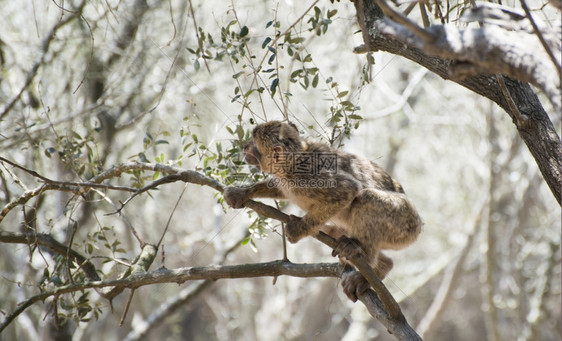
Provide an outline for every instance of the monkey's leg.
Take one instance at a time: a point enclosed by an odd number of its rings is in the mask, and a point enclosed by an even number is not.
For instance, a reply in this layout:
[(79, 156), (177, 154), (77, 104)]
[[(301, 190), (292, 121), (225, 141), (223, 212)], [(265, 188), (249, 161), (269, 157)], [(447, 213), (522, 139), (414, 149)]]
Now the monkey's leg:
[[(341, 282), (343, 290), (347, 297), (355, 303), (360, 295), (370, 288), (369, 284), (359, 271), (354, 270), (352, 266), (346, 263), (342, 277), (342, 282)], [(332, 256), (338, 256), (343, 260), (349, 260), (363, 255), (367, 260), (369, 257), (361, 247), (360, 242), (356, 239), (348, 237), (344, 235), (337, 239), (337, 244), (332, 253)]]
[[(307, 236), (316, 234), (323, 226), (327, 222), (334, 216), (350, 205), (359, 191), (361, 185), (357, 180), (349, 176), (338, 174), (325, 177), (327, 182), (332, 181), (337, 184), (336, 188), (325, 186), (295, 186), (290, 189), (294, 196), (307, 203), (307, 213), (301, 218), (291, 215), (286, 227), (287, 238), (291, 243), (295, 243), (299, 240)], [(320, 179), (317, 177), (304, 177), (296, 179), (310, 182)]]
[(337, 244), (332, 252), (332, 256), (338, 256), (344, 260), (349, 260), (363, 255), (373, 268), (374, 272), (381, 280), (385, 278), (388, 273), (393, 267), (393, 261), (381, 252), (376, 253), (374, 259), (369, 259), (371, 258), (363, 249), (360, 242), (354, 238), (350, 238), (346, 236), (343, 236), (337, 239)]
[(344, 235), (337, 239), (337, 244), (332, 252), (332, 256), (338, 256), (345, 260), (349, 260), (353, 258), (358, 257), (362, 255), (368, 259), (369, 257), (367, 253), (363, 249), (360, 242), (354, 238), (350, 238)]
[(393, 267), (393, 263), (392, 259), (388, 257), (381, 252), (377, 256), (375, 265), (374, 270), (377, 275), (381, 280), (384, 279)]
[[(348, 260), (362, 255), (368, 260), (377, 276), (382, 280), (393, 267), (393, 261), (387, 256), (380, 252), (374, 257), (374, 261), (370, 259), (361, 246), (360, 242), (356, 239), (343, 236), (337, 240), (338, 244), (331, 254), (334, 256), (338, 255), (340, 258)], [(363, 277), (359, 271), (352, 271), (351, 267), (348, 263), (343, 277), (342, 275), (342, 285), (344, 293), (354, 302), (356, 301), (358, 296), (362, 294), (371, 287), (367, 280)]]

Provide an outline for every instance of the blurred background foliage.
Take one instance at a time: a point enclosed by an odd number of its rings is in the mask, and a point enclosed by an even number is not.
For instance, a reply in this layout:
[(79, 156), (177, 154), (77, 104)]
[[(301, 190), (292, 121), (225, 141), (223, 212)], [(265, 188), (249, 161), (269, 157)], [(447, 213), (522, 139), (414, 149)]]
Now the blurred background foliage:
[[(289, 118), (306, 137), (370, 158), (400, 181), (425, 220), (424, 230), (418, 242), (403, 251), (390, 253), (396, 266), (385, 281), (412, 325), (429, 340), (560, 340), (560, 209), (508, 116), (491, 102), (455, 84), (443, 80), (415, 64), (388, 53), (353, 54), (353, 48), (363, 42), (351, 3), (280, 1), (38, 1), (0, 1), (0, 6), (0, 155), (47, 178), (67, 182), (85, 182), (116, 165), (135, 161), (167, 164), (199, 171), (227, 185), (257, 180), (263, 176), (241, 162), (240, 151), (253, 126), (268, 120)], [(147, 337), (165, 340), (338, 340), (393, 339), (360, 305), (349, 302), (341, 292), (338, 279), (306, 279), (279, 277), (274, 284), (270, 278), (224, 280), (203, 285), (196, 283), (157, 285), (138, 288), (122, 326), (119, 326), (129, 295), (121, 294), (110, 303), (91, 290), (35, 304), (19, 316), (0, 336), (1, 340), (117, 340)], [(159, 255), (151, 269), (215, 264), (243, 264), (279, 259), (283, 256), (279, 224), (244, 210), (232, 210), (223, 205), (221, 195), (206, 186), (171, 184), (137, 197), (124, 207), (121, 216), (114, 214), (130, 193), (101, 188), (82, 195), (56, 190), (45, 191), (8, 211), (0, 224), (0, 231), (45, 233), (88, 258), (97, 268), (101, 279), (115, 278), (140, 251), (130, 226), (147, 242), (157, 243), (169, 223), (163, 242), (165, 263)], [(0, 249), (0, 315), (3, 319), (28, 297), (66, 282), (86, 279), (64, 256), (33, 245), (3, 243)], [(0, 162), (0, 208), (41, 185), (36, 176)], [(330, 250), (310, 238), (287, 248), (292, 262), (331, 262)], [(444, 16), (454, 25), (467, 2), (428, 1), (429, 20), (439, 23)], [(140, 188), (162, 175), (156, 172), (132, 170), (104, 183)], [(534, 16), (554, 27), (561, 12), (540, 1), (531, 1)], [(163, 303), (174, 301), (182, 303), (155, 323), (148, 318)], [(420, 11), (412, 11), (409, 17), (422, 23)], [(560, 128), (559, 113), (550, 118)], [(548, 101), (543, 101), (547, 112), (553, 112)], [(144, 335), (134, 334), (148, 325)], [(503, 4), (518, 7), (518, 1)], [(298, 214), (294, 206), (285, 209)]]

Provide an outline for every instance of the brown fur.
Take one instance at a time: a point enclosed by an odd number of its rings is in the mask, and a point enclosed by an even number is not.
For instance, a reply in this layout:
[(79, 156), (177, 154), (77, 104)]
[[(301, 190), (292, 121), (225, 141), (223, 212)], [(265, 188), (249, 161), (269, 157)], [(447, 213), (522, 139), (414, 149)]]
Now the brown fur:
[[(246, 161), (273, 175), (271, 179), (246, 187), (230, 187), (225, 189), (224, 196), (228, 204), (236, 209), (242, 207), (247, 200), (258, 197), (266, 197), (289, 200), (307, 212), (302, 218), (291, 216), (291, 220), (286, 227), (287, 240), (294, 243), (306, 236), (314, 235), (321, 229), (335, 238), (339, 238), (339, 244), (333, 252), (343, 258), (351, 258), (363, 252), (381, 279), (392, 269), (392, 260), (381, 253), (382, 249), (401, 249), (415, 241), (421, 230), (422, 222), (417, 212), (404, 193), (401, 185), (376, 164), (358, 156), (341, 151), (337, 151), (324, 144), (302, 140), (295, 126), (276, 121), (272, 121), (255, 127), (252, 133), (252, 140), (245, 147), (245, 155)], [(356, 300), (358, 295), (368, 287), (363, 277), (357, 274), (347, 277), (343, 282), (344, 290), (351, 299)], [(321, 163), (319, 155), (336, 162), (336, 167), (330, 168)]]

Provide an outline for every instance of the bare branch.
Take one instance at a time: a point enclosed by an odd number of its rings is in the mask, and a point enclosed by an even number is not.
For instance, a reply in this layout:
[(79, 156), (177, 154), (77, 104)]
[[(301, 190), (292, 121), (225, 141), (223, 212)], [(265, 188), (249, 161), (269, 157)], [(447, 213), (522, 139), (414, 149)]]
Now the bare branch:
[(147, 285), (162, 283), (176, 283), (180, 284), (188, 280), (202, 280), (207, 279), (214, 280), (230, 278), (248, 278), (270, 276), (275, 277), (283, 275), (303, 278), (314, 277), (339, 277), (341, 272), (341, 265), (337, 263), (303, 264), (296, 264), (284, 261), (275, 261), (266, 263), (225, 266), (214, 266), (172, 269), (161, 268), (154, 271), (142, 273), (133, 273), (129, 278), (107, 281), (99, 281), (73, 284), (62, 286), (50, 291), (46, 291), (36, 295), (19, 304), (17, 308), (0, 323), (0, 333), (20, 314), (30, 306), (39, 301), (43, 301), (51, 297), (92, 288), (114, 287), (135, 289)]
[(17, 198), (6, 204), (0, 213), (0, 223), (11, 210), (19, 205), (22, 205), (34, 197), (48, 190), (56, 190), (76, 193), (77, 194), (82, 194), (93, 188), (99, 188), (132, 192), (136, 192), (138, 189), (124, 186), (116, 186), (104, 184), (100, 184), (96, 182), (72, 182), (52, 180), (32, 170), (30, 170), (16, 163), (2, 157), (0, 157), (0, 162), (4, 162), (22, 170), (43, 181), (45, 183), (34, 189), (26, 191)]
[(408, 324), (407, 322), (401, 323), (396, 323), (388, 314), (385, 310), (381, 308), (383, 305), (380, 299), (374, 291), (369, 290), (357, 297), (364, 304), (371, 315), (376, 318), (399, 340), (421, 341), (422, 339)]

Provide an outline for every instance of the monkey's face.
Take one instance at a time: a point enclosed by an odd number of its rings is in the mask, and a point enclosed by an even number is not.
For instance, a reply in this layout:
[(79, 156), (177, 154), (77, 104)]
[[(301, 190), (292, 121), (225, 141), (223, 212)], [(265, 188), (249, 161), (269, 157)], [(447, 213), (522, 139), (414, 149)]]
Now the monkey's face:
[(277, 121), (272, 121), (256, 126), (252, 132), (252, 138), (244, 147), (245, 160), (249, 164), (258, 166), (263, 171), (276, 174), (285, 169), (288, 153), (300, 151), (301, 143), (298, 130), (293, 124), (288, 124)]
[(252, 165), (256, 165), (259, 166), (260, 164), (261, 154), (258, 149), (256, 145), (252, 139), (244, 145), (244, 154), (245, 160), (248, 164)]

